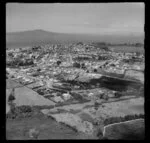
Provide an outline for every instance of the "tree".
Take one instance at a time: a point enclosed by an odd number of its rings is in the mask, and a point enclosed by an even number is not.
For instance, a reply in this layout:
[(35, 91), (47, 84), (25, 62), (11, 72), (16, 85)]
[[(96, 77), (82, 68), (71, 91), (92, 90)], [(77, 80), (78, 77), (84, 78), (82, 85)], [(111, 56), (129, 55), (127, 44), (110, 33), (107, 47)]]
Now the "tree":
[(115, 95), (115, 97), (119, 98), (120, 97), (123, 95), (119, 92), (116, 92)]
[(12, 91), (9, 96), (8, 101), (8, 102), (12, 103), (13, 101), (14, 99), (15, 101), (15, 89), (13, 87)]
[(14, 114), (15, 114), (15, 103), (12, 102), (15, 100), (15, 88), (13, 88), (12, 91), (9, 96), (8, 99), (9, 104), (11, 109), (11, 113)]
[(73, 67), (80, 68), (80, 63), (75, 62), (74, 64), (73, 62)]
[(42, 70), (39, 68), (36, 70), (39, 72)]
[(94, 106), (95, 110), (98, 110), (99, 105), (97, 101), (95, 101)]
[(94, 72), (97, 73), (97, 69), (94, 69)]
[(8, 56), (13, 57), (14, 56), (13, 53), (8, 53)]
[(81, 66), (84, 70), (86, 67), (84, 63), (82, 63)]
[(58, 62), (57, 60), (57, 62), (58, 67), (61, 63), (60, 59)]

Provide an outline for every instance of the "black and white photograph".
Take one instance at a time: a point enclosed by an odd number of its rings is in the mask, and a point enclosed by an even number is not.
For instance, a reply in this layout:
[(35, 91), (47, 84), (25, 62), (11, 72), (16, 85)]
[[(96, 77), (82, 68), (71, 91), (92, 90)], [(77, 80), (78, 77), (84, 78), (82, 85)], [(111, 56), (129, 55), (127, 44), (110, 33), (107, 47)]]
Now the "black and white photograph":
[(145, 140), (145, 112), (144, 108), (145, 102), (144, 89), (145, 77), (145, 51), (144, 47), (145, 35), (145, 2), (139, 2), (87, 3), (63, 3), (59, 2), (49, 3), (7, 3), (6, 4), (6, 90), (6, 110), (4, 114), (6, 114), (6, 140), (101, 140)]

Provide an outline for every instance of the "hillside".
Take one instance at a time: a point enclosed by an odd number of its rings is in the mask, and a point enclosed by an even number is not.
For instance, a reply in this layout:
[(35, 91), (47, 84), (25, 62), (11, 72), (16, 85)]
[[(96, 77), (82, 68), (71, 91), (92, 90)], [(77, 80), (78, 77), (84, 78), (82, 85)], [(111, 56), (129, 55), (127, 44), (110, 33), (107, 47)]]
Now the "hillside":
[(22, 47), (27, 46), (31, 46), (40, 44), (55, 43), (77, 42), (81, 41), (88, 42), (108, 42), (113, 43), (138, 42), (142, 42), (142, 44), (144, 40), (144, 36), (142, 35), (132, 35), (134, 34), (126, 35), (97, 35), (79, 34), (74, 34), (58, 33), (50, 32), (42, 30), (32, 30), (32, 31), (14, 32), (10, 33), (6, 33), (6, 47), (9, 48)]

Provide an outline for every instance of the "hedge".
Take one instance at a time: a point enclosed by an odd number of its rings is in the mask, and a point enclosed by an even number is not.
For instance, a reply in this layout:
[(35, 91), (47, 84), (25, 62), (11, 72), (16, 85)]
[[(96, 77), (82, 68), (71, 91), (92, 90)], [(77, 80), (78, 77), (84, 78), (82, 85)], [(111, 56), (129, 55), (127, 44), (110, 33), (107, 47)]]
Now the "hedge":
[(114, 117), (108, 118), (104, 120), (104, 124), (105, 126), (109, 124), (117, 123), (131, 120), (142, 118), (144, 118), (144, 115), (142, 114), (135, 114), (133, 115), (127, 115), (123, 117)]

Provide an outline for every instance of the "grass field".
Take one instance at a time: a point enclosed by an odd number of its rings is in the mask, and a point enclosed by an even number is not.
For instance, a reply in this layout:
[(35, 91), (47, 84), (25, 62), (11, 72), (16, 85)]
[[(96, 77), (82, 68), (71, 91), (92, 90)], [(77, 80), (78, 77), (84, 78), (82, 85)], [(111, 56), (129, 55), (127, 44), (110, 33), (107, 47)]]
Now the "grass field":
[(64, 125), (57, 123), (56, 121), (46, 117), (41, 114), (38, 115), (33, 117), (30, 117), (26, 118), (11, 120), (7, 120), (6, 127), (6, 139), (11, 140), (33, 140), (33, 139), (29, 137), (29, 130), (32, 129), (36, 128), (39, 132), (38, 138), (36, 139), (40, 140), (45, 139), (43, 140), (52, 139), (85, 139), (90, 138), (89, 136), (79, 133), (77, 133), (68, 127)]
[(144, 121), (143, 119), (138, 119), (140, 120), (135, 120), (127, 122), (125, 122), (118, 124), (114, 124), (105, 128), (104, 137), (106, 137), (108, 139), (117, 139), (132, 140), (140, 140), (144, 139), (145, 130)]

